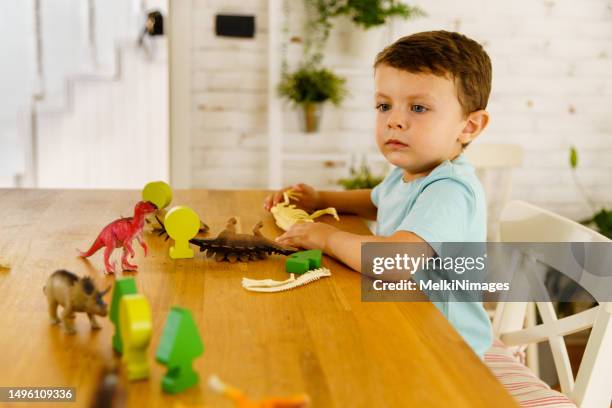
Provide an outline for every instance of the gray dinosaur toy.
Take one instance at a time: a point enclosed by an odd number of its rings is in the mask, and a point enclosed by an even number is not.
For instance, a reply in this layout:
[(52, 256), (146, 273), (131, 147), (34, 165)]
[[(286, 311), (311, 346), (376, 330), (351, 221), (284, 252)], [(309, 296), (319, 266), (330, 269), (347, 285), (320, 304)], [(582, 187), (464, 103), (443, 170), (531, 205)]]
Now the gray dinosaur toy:
[(95, 320), (95, 315), (106, 316), (108, 312), (106, 303), (104, 303), (103, 297), (110, 289), (110, 287), (102, 292), (97, 290), (92, 280), (88, 277), (79, 278), (77, 275), (65, 270), (56, 270), (48, 279), (46, 285), (43, 289), (48, 301), (49, 315), (52, 324), (56, 324), (60, 323), (57, 313), (57, 308), (60, 304), (63, 308), (61, 319), (65, 332), (69, 334), (76, 333), (73, 322), (74, 316), (74, 312), (83, 312), (87, 313), (92, 329), (100, 329), (99, 323)]

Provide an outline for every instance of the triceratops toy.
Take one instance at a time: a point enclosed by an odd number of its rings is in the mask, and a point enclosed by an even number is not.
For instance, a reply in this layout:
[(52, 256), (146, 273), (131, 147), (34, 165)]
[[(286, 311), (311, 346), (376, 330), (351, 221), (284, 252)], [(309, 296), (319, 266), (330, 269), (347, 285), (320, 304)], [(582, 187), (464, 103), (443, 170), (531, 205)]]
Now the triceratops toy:
[(109, 288), (101, 292), (97, 290), (92, 280), (88, 277), (79, 278), (77, 275), (65, 270), (57, 270), (48, 279), (46, 285), (43, 289), (48, 301), (49, 316), (52, 324), (58, 324), (60, 320), (57, 315), (57, 309), (58, 305), (64, 306), (60, 319), (67, 334), (73, 334), (76, 332), (73, 325), (74, 312), (86, 312), (90, 321), (92, 329), (99, 329), (100, 327), (95, 319), (95, 315), (106, 316), (108, 312), (107, 307), (103, 300), (103, 296), (111, 289)]

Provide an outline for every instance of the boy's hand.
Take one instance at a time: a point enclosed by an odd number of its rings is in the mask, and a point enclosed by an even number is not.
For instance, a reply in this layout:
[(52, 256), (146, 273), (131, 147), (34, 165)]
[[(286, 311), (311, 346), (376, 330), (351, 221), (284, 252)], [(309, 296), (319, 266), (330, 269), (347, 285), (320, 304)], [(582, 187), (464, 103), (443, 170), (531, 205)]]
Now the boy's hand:
[(324, 250), (327, 244), (329, 238), (333, 233), (341, 231), (334, 226), (320, 222), (309, 223), (311, 222), (301, 222), (293, 225), (287, 232), (276, 238), (276, 241), (281, 244), (308, 249), (320, 249)]
[(318, 192), (312, 187), (303, 183), (299, 183), (289, 187), (287, 187), (277, 192), (267, 196), (264, 201), (264, 207), (268, 212), (274, 206), (284, 200), (283, 193), (288, 190), (291, 189), (299, 194), (298, 200), (292, 203), (308, 212), (312, 212), (318, 208), (319, 196)]

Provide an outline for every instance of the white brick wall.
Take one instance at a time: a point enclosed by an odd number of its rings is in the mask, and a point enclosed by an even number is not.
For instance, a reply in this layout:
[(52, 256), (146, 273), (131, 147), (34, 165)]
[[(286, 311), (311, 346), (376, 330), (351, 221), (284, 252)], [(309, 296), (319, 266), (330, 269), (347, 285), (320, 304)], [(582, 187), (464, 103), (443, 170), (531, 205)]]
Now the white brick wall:
[[(580, 168), (578, 175), (596, 199), (612, 206), (612, 0), (535, 0), (499, 1), (475, 0), (427, 2), (420, 0), (412, 2), (427, 11), (429, 17), (395, 24), (397, 36), (424, 30), (443, 29), (460, 31), (482, 43), (491, 57), (494, 71), (493, 90), (489, 106), (493, 121), (479, 141), (518, 143), (526, 149), (524, 167), (516, 172), (514, 195), (574, 218), (583, 218), (589, 211), (574, 184), (568, 166), (568, 146), (575, 143), (580, 153)], [(193, 16), (193, 79), (192, 168), (194, 186), (217, 188), (265, 188), (267, 177), (266, 101), (267, 71), (267, 0), (197, 0)], [(347, 78), (351, 96), (339, 109), (329, 106), (324, 111), (323, 129), (332, 133), (327, 140), (314, 138), (306, 145), (344, 150), (347, 146), (373, 146), (373, 123), (371, 58), (351, 59), (341, 54), (343, 32), (341, 23), (332, 33), (326, 57), (328, 65), (340, 69)], [(225, 12), (256, 15), (256, 38), (243, 40), (214, 37), (214, 14)], [(328, 188), (332, 181), (347, 171), (341, 167), (309, 162), (289, 165), (284, 178), (287, 183), (302, 180)], [(287, 131), (297, 131), (295, 114), (287, 109), (285, 119)], [(299, 45), (289, 45), (290, 64), (294, 64), (299, 53)], [(290, 148), (304, 142), (286, 134), (285, 139)], [(301, 8), (301, 0), (290, 0), (293, 10)], [(292, 28), (300, 24), (292, 21)]]

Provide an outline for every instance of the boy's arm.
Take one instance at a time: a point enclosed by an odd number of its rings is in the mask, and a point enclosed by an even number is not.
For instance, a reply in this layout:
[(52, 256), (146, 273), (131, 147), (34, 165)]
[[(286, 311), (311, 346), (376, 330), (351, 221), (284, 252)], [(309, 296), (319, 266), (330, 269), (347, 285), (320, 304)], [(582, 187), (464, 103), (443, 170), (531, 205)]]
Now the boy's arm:
[[(321, 249), (327, 254), (335, 258), (361, 273), (361, 244), (369, 242), (410, 243), (418, 243), (414, 250), (420, 252), (412, 256), (433, 256), (434, 251), (429, 244), (416, 234), (408, 231), (398, 231), (390, 236), (360, 235), (343, 231), (332, 225), (322, 222), (303, 223), (295, 223), (290, 229), (275, 239), (281, 244), (308, 249)], [(388, 278), (394, 278), (387, 273)]]
[[(361, 273), (361, 244), (367, 242), (411, 243), (427, 243), (417, 235), (411, 232), (405, 231), (398, 231), (389, 237), (370, 235), (360, 235), (342, 231), (335, 231), (327, 239), (323, 251), (344, 263), (353, 269)], [(435, 253), (429, 245), (422, 245), (419, 249), (427, 248), (428, 253), (424, 254), (426, 256), (431, 256)]]
[(338, 191), (320, 191), (318, 194), (318, 208), (335, 207), (339, 213), (346, 213), (358, 215), (364, 218), (372, 220), (376, 220), (377, 208), (373, 203), (371, 199), (371, 189), (358, 189), (360, 190)]

